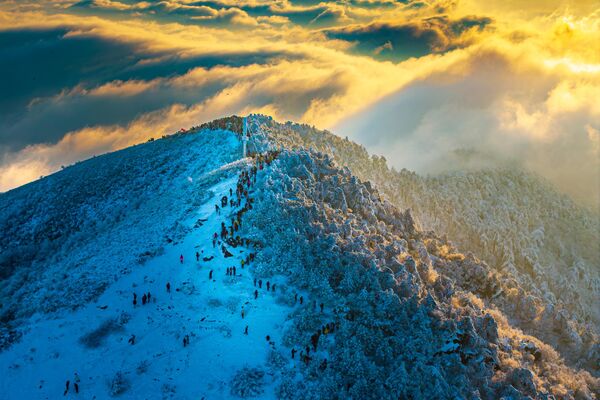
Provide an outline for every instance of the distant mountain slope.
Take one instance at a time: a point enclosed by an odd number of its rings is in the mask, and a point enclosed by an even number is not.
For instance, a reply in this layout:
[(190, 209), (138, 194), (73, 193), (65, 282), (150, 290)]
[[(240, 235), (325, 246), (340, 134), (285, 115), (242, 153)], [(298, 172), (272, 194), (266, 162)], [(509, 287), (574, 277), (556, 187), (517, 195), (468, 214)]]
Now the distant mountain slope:
[[(483, 260), (483, 275), (492, 274), (503, 294), (493, 299), (518, 326), (552, 344), (574, 364), (587, 367), (599, 373), (600, 347), (598, 343), (600, 320), (600, 216), (580, 207), (539, 178), (529, 173), (514, 169), (488, 169), (474, 172), (449, 174), (432, 177), (422, 177), (408, 170), (397, 171), (388, 168), (384, 157), (370, 156), (362, 146), (310, 126), (292, 123), (280, 124), (266, 116), (254, 116), (252, 120), (256, 130), (262, 132), (278, 145), (290, 148), (310, 148), (330, 155), (339, 165), (349, 167), (353, 174), (374, 184), (388, 200), (401, 209), (409, 208), (421, 229), (434, 231), (445, 236), (463, 252), (470, 251)], [(477, 286), (480, 278), (467, 276), (465, 284)]]
[[(319, 362), (309, 364), (298, 380), (298, 370), (282, 363), (283, 379), (278, 393), (280, 398), (304, 399), (321, 398), (386, 399), (476, 399), (523, 398), (578, 397), (592, 399), (600, 387), (597, 380), (584, 371), (577, 372), (565, 366), (557, 353), (549, 346), (515, 328), (495, 306), (486, 304), (480, 299), (497, 289), (497, 282), (484, 276), (469, 287), (462, 281), (454, 281), (462, 270), (466, 274), (477, 274), (485, 268), (473, 257), (461, 255), (436, 234), (417, 231), (409, 212), (403, 213), (381, 198), (376, 189), (353, 176), (349, 170), (340, 170), (328, 156), (303, 150), (283, 151), (274, 164), (272, 173), (263, 177), (258, 186), (256, 209), (249, 216), (252, 236), (266, 245), (258, 257), (258, 274), (286, 274), (291, 283), (310, 292), (316, 303), (293, 313), (293, 325), (285, 332), (284, 343), (290, 346), (310, 342), (312, 335), (330, 321), (336, 321), (335, 337), (321, 337), (317, 354), (310, 353), (315, 360), (327, 360), (327, 369), (320, 368)], [(326, 305), (325, 312), (319, 312), (317, 304), (322, 301)]]

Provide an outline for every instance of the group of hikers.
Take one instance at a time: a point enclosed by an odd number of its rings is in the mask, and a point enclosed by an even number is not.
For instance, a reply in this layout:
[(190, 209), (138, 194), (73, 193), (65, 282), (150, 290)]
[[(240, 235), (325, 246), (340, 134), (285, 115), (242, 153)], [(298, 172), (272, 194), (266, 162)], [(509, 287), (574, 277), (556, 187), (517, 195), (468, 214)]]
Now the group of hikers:
[[(321, 335), (327, 335), (333, 333), (337, 329), (339, 329), (339, 322), (330, 322), (323, 326), (315, 333), (311, 335), (311, 339), (312, 350), (314, 354), (316, 352)], [(311, 346), (306, 345), (304, 349), (300, 351), (299, 360), (307, 365), (308, 365), (313, 358), (310, 356), (311, 350)], [(324, 358), (321, 363), (319, 367), (323, 370), (327, 368), (327, 360), (328, 359)], [(295, 360), (295, 356), (298, 351), (294, 347), (291, 350), (291, 358)], [(323, 308), (323, 303), (321, 303), (321, 311)]]
[[(224, 244), (234, 248), (238, 246), (244, 246), (248, 247), (253, 244), (255, 249), (260, 245), (248, 239), (241, 238), (237, 233), (242, 226), (242, 218), (245, 213), (252, 209), (253, 199), (250, 195), (251, 186), (257, 182), (257, 172), (264, 169), (265, 165), (269, 165), (278, 155), (278, 151), (270, 151), (263, 154), (255, 154), (255, 164), (248, 169), (241, 172), (238, 176), (235, 192), (231, 189), (221, 197), (220, 205), (215, 203), (215, 211), (217, 215), (221, 215), (221, 211), (228, 207), (241, 207), (236, 211), (232, 211), (231, 225), (227, 226), (223, 221), (221, 225), (221, 233), (215, 232), (212, 238), (213, 248), (220, 247), (225, 258), (233, 256)], [(325, 325), (317, 332), (311, 336), (311, 342), (313, 353), (317, 351), (320, 336), (332, 333), (336, 328), (336, 324), (332, 322)], [(310, 356), (311, 348), (308, 344), (304, 349), (300, 351), (299, 359), (308, 365), (313, 358)], [(250, 252), (239, 261), (242, 269), (253, 262), (256, 256), (256, 252)], [(263, 288), (263, 280), (254, 278), (254, 299), (258, 299), (259, 289)], [(238, 276), (237, 266), (231, 266), (226, 269), (226, 276)], [(149, 303), (153, 297), (149, 291), (141, 296), (142, 305)], [(79, 377), (76, 372), (73, 382), (73, 389), (75, 393), (79, 393)], [(268, 292), (275, 292), (276, 284), (266, 280), (265, 287)], [(294, 305), (298, 302), (302, 305), (305, 297), (296, 293), (294, 297)], [(183, 337), (183, 348), (190, 345), (190, 336), (186, 333)], [(128, 344), (135, 345), (136, 337), (133, 333), (128, 340)], [(67, 379), (64, 395), (69, 392), (71, 382)], [(133, 306), (137, 307), (137, 293), (133, 293)], [(171, 283), (166, 282), (166, 292), (171, 294)], [(320, 366), (324, 370), (327, 366), (327, 359), (323, 359)], [(291, 358), (295, 359), (297, 351), (294, 347), (291, 351)], [(267, 334), (267, 341), (273, 348), (275, 344)], [(203, 257), (203, 261), (211, 261), (215, 256)], [(248, 336), (249, 326), (246, 325), (243, 333)], [(182, 253), (179, 258), (180, 263), (184, 264), (184, 256)], [(244, 320), (246, 312), (242, 306), (241, 316)], [(213, 270), (209, 271), (209, 280), (213, 280)], [(200, 254), (195, 252), (196, 261), (200, 262)], [(319, 304), (321, 314), (323, 311), (324, 303)], [(316, 301), (313, 301), (313, 311), (317, 306)]]
[[(73, 384), (73, 388), (76, 394), (80, 393), (79, 392), (79, 388), (80, 378), (77, 372), (75, 372), (74, 375)], [(66, 396), (70, 389), (70, 380), (67, 380), (65, 385), (66, 385), (63, 395), (65, 395)]]
[[(142, 305), (145, 305), (150, 303), (151, 299), (151, 293), (149, 292), (145, 293), (144, 293), (141, 299), (142, 299)], [(137, 305), (137, 295), (134, 291), (133, 295), (133, 299), (132, 302), (134, 307), (138, 306)]]

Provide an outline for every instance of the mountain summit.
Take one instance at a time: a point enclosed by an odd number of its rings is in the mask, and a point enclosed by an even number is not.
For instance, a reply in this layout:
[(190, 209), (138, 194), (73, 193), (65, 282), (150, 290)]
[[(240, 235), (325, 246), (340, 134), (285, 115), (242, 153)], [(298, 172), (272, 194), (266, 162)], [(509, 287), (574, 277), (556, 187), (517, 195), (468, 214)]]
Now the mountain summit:
[[(183, 399), (275, 398), (280, 399), (595, 399), (600, 390), (597, 300), (600, 293), (600, 218), (592, 212), (579, 207), (533, 174), (508, 168), (428, 177), (389, 169), (384, 158), (369, 155), (361, 146), (310, 126), (292, 123), (281, 124), (264, 115), (250, 115), (245, 119), (235, 116), (209, 122), (182, 132), (81, 162), (50, 176), (0, 195), (0, 319), (0, 390), (6, 399), (80, 397), (84, 398)], [(248, 129), (247, 157), (243, 157), (243, 123)]]

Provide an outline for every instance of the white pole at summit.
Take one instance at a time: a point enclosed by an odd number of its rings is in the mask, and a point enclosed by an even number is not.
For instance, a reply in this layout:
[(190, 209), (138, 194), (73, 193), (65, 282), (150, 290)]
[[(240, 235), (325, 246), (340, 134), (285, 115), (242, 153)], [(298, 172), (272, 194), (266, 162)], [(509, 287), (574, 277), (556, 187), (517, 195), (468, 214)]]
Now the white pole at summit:
[(242, 134), (243, 148), (243, 158), (246, 158), (247, 156), (247, 143), (248, 139), (247, 130), (247, 117), (244, 117), (243, 120), (243, 130)]

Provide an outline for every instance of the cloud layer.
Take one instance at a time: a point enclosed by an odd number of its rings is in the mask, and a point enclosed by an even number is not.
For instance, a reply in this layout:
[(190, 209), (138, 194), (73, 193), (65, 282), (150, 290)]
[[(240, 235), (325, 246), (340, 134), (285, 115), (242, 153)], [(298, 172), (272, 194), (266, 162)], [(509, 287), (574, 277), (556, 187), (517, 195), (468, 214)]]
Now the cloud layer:
[(470, 149), (467, 154), (485, 154), (485, 159), (511, 160), (541, 173), (566, 192), (587, 204), (597, 204), (600, 115), (595, 96), (600, 90), (600, 11), (591, 1), (567, 9), (559, 2), (529, 2), (527, 7), (508, 7), (506, 1), (477, 2), (473, 0), (433, 1), (358, 0), (333, 2), (276, 0), (141, 1), (127, 0), (41, 1), (6, 1), (0, 5), (0, 135), (0, 190), (7, 190), (84, 158), (178, 130), (205, 120), (232, 113), (263, 112), (280, 119), (293, 119), (336, 130), (366, 145), (369, 150), (385, 155), (392, 165), (433, 173), (456, 167), (456, 149)]

